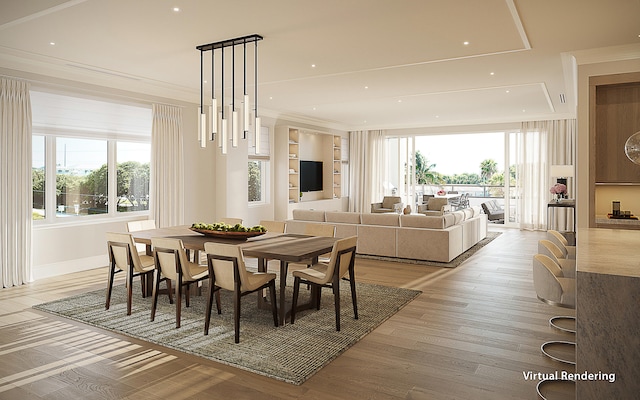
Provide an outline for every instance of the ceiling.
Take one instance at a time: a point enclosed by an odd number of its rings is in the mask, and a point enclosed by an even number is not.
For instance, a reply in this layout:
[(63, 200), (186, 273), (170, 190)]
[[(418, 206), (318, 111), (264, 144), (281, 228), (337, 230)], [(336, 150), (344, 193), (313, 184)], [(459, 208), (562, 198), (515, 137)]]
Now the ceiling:
[(633, 48), (640, 59), (640, 0), (398, 0), (273, 0), (198, 1), (194, 0), (0, 0), (0, 68), (38, 74), (195, 103), (200, 103), (200, 53), (195, 46), (251, 34), (261, 34), (265, 39), (259, 42), (259, 105), (261, 115), (320, 122), (346, 130), (403, 128), (492, 123), (575, 117), (575, 65), (569, 55), (601, 48)]

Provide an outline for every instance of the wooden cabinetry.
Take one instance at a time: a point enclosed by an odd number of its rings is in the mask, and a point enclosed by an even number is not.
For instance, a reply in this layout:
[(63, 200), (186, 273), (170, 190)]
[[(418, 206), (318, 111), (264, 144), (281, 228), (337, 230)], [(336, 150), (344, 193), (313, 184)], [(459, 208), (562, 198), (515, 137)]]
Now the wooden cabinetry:
[(342, 168), (341, 145), (342, 137), (334, 134), (333, 139), (333, 198), (341, 198), (341, 191), (342, 179), (341, 174)]

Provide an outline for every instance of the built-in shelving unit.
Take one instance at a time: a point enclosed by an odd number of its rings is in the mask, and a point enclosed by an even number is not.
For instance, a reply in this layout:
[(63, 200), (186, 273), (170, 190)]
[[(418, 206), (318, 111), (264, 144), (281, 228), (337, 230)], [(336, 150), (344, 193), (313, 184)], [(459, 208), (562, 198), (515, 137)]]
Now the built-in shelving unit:
[[(343, 179), (342, 174), (345, 156), (342, 152), (344, 138), (340, 135), (292, 126), (276, 126), (275, 149), (276, 149), (275, 182), (276, 219), (289, 219), (294, 208), (308, 208), (332, 210), (338, 210), (343, 208), (340, 200), (343, 196)], [(311, 192), (301, 193), (300, 161), (322, 161), (322, 190)]]

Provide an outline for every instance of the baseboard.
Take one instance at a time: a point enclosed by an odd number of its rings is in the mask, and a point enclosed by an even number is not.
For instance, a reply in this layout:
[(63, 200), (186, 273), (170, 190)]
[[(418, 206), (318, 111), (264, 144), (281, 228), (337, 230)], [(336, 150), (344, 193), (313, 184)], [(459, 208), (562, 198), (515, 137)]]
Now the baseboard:
[(109, 263), (105, 255), (72, 260), (55, 263), (40, 265), (32, 267), (32, 275), (34, 280), (37, 280), (77, 272), (103, 267)]

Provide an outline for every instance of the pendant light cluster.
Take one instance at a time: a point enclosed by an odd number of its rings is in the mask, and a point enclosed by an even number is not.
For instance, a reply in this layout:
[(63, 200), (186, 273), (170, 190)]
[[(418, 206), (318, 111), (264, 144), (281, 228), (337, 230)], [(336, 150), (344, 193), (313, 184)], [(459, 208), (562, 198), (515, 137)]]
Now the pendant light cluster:
[[(254, 124), (255, 152), (260, 153), (260, 119), (258, 115), (257, 98), (258, 76), (258, 41), (263, 40), (262, 36), (256, 34), (198, 46), (195, 48), (200, 51), (201, 71), (201, 78), (198, 133), (201, 147), (205, 149), (207, 140), (214, 141), (218, 133), (218, 144), (223, 154), (227, 154), (227, 146), (230, 139), (232, 147), (237, 147), (240, 135), (240, 129), (242, 126), (242, 136), (245, 140), (249, 134), (250, 120), (250, 108), (249, 95), (247, 91), (247, 44), (253, 44), (254, 56)], [(236, 60), (235, 51), (238, 46), (242, 46), (243, 56), (243, 102), (242, 125), (236, 105)], [(205, 88), (204, 53), (211, 50), (211, 104), (206, 108), (204, 98)], [(221, 77), (219, 82), (221, 90), (220, 107), (220, 116), (218, 112), (218, 100), (216, 96), (216, 77), (215, 70), (216, 62), (215, 53), (218, 49), (220, 56)], [(225, 80), (229, 78), (231, 74), (231, 100), (227, 108), (225, 106), (225, 86), (229, 86)], [(229, 52), (230, 47), (231, 58), (231, 73), (225, 73), (225, 53)], [(209, 117), (207, 125), (207, 112)]]

